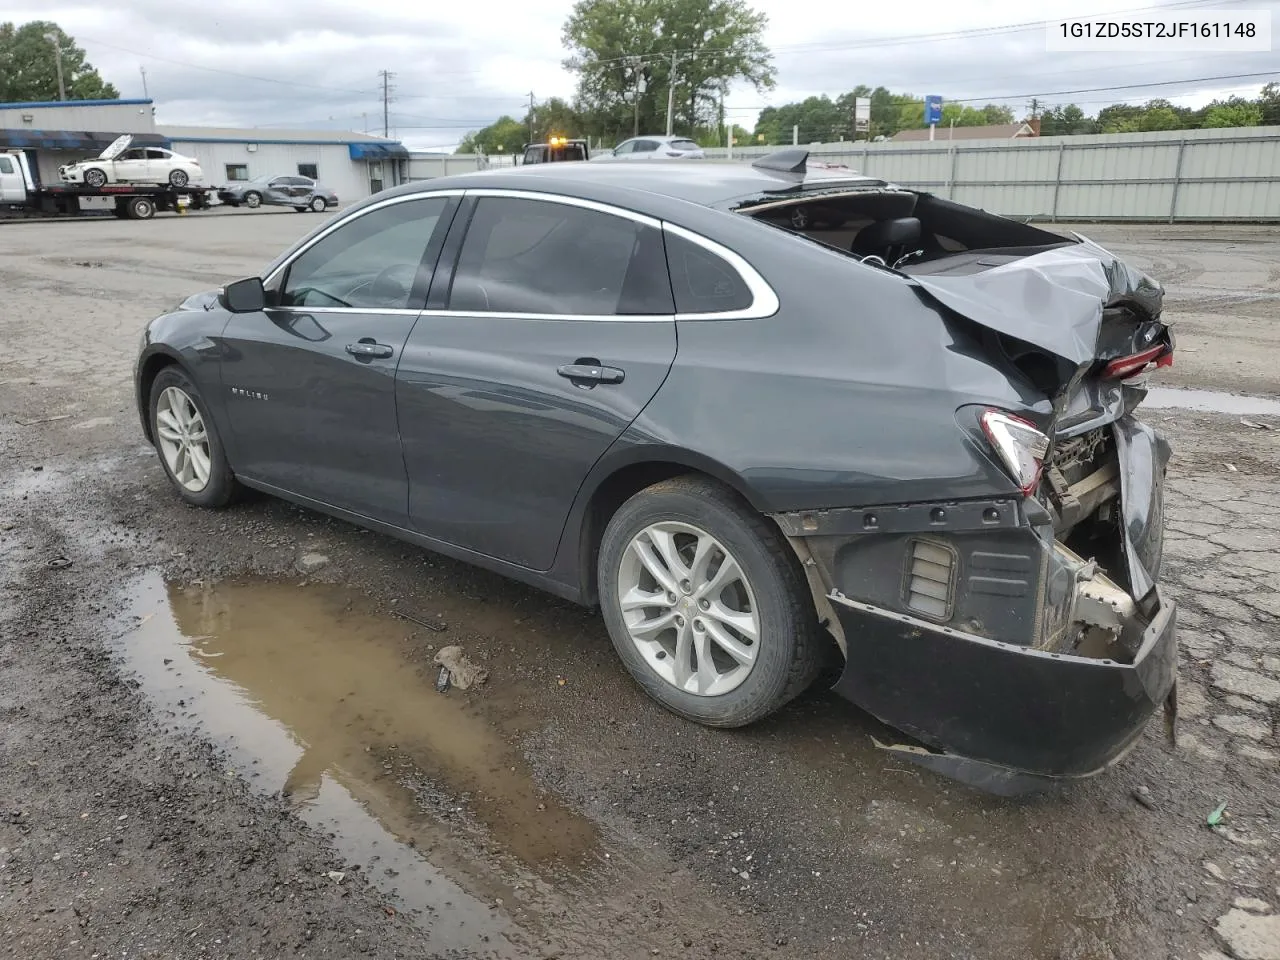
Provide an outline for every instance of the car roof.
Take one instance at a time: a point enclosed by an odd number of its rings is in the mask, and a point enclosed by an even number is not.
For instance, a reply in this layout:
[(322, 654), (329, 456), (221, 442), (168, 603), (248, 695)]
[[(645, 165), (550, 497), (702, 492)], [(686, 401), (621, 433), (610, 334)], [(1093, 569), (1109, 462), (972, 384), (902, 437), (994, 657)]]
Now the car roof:
[(455, 188), (543, 189), (572, 196), (579, 195), (585, 187), (644, 192), (728, 210), (756, 198), (766, 200), (815, 191), (885, 187), (887, 182), (848, 170), (821, 167), (796, 169), (807, 155), (807, 151), (784, 151), (756, 161), (767, 160), (784, 169), (768, 168), (746, 162), (690, 160), (656, 160), (641, 164), (577, 162), (526, 165), (433, 179), (397, 189), (408, 192)]

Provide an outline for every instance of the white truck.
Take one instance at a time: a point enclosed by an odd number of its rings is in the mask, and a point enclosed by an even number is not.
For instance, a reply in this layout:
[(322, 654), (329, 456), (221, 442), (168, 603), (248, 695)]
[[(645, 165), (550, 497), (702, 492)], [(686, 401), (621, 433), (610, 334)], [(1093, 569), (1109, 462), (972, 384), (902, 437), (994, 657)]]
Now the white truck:
[[(120, 218), (149, 219), (159, 210), (206, 209), (211, 205), (212, 188), (205, 186), (162, 184), (114, 183), (95, 186), (79, 183), (42, 184), (32, 158), (23, 150), (0, 150), (0, 219), (7, 217), (57, 217), (111, 213)], [(105, 198), (114, 203), (87, 207), (80, 202), (84, 198)]]

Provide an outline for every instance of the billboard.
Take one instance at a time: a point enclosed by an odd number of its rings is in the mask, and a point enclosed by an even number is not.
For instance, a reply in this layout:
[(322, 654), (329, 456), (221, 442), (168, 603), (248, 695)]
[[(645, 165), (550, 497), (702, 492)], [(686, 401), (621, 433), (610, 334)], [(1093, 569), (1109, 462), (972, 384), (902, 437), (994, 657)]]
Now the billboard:
[(854, 129), (855, 133), (868, 133), (870, 126), (871, 98), (855, 97), (854, 106)]
[(924, 124), (931, 126), (936, 125), (940, 123), (942, 118), (942, 110), (943, 98), (939, 95), (928, 95), (925, 99)]

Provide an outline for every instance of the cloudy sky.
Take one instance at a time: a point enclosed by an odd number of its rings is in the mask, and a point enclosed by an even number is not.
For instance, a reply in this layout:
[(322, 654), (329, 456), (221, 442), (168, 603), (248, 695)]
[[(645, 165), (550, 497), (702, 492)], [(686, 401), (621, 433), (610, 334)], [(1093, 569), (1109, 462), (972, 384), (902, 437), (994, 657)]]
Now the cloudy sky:
[[(427, 4), (385, 0), (358, 8), (348, 0), (227, 0), (197, 8), (167, 0), (121, 0), (113, 7), (67, 0), (15, 0), (0, 15), (5, 20), (53, 19), (75, 36), (104, 76), (127, 97), (143, 96), (143, 76), (162, 123), (262, 127), (351, 129), (382, 133), (381, 69), (394, 72), (390, 132), (412, 146), (450, 148), (467, 132), (505, 113), (520, 116), (530, 97), (571, 96), (575, 80), (561, 68), (560, 29), (573, 0), (484, 0), (478, 3)], [(1052, 103), (1076, 101), (1089, 113), (1117, 100), (1140, 102), (1158, 95), (1193, 107), (1234, 91), (1252, 97), (1267, 78), (1197, 79), (1270, 72), (1280, 81), (1280, 53), (1047, 53), (1044, 26), (1029, 19), (1125, 13), (1125, 19), (1206, 19), (1216, 11), (1271, 10), (1275, 39), (1280, 45), (1280, 0), (1041, 0), (986, 0), (981, 7), (953, 0), (909, 0), (905, 3), (834, 2), (797, 4), (792, 0), (749, 0), (770, 17), (766, 40), (774, 52), (779, 85), (764, 94), (747, 87), (731, 89), (728, 105), (734, 120), (750, 129), (760, 107), (824, 93), (834, 96), (859, 83), (956, 100), (1006, 102), (1022, 115), (1032, 94)]]

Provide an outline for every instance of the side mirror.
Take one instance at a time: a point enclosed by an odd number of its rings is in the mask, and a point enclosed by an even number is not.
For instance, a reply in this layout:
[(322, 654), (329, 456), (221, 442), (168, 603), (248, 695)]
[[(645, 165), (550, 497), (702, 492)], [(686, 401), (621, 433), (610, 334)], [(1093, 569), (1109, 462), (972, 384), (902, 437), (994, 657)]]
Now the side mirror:
[(262, 311), (266, 305), (266, 295), (261, 277), (255, 276), (230, 283), (223, 287), (219, 295), (219, 302), (222, 307), (232, 313), (249, 313)]

